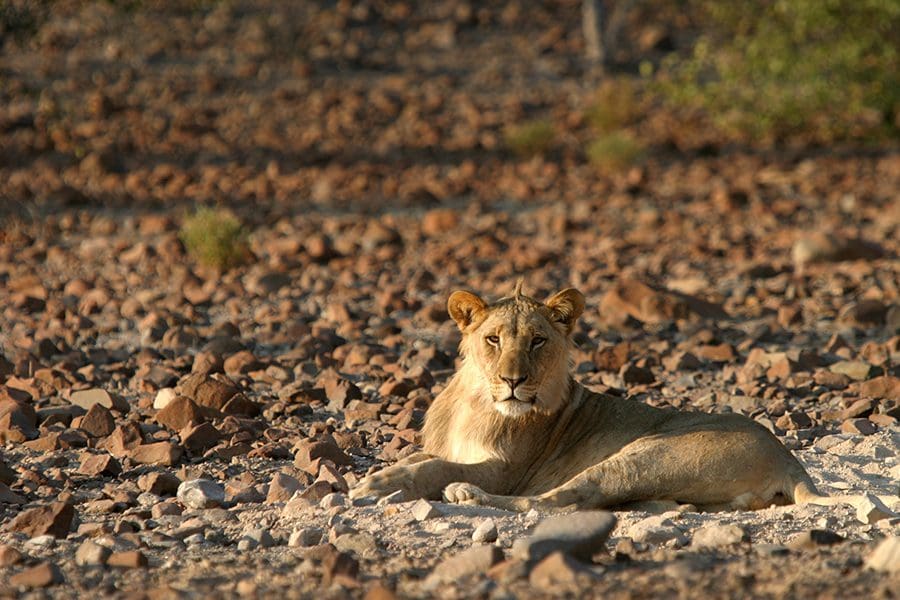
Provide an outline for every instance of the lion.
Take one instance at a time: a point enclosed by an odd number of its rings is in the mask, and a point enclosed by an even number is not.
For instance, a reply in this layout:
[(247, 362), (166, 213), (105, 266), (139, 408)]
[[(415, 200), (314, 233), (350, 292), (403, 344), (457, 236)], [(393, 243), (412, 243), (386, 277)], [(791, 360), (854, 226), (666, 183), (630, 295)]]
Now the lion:
[(628, 398), (592, 391), (577, 382), (570, 373), (571, 333), (585, 306), (585, 297), (575, 288), (564, 289), (543, 303), (523, 294), (520, 281), (513, 294), (490, 305), (474, 293), (456, 290), (448, 299), (448, 312), (461, 331), (461, 366), (427, 411), (423, 431), (423, 451), (364, 478), (351, 490), (351, 497), (382, 496), (401, 490), (406, 500), (422, 498), (488, 506), (514, 511), (549, 510), (573, 506), (580, 509), (607, 508), (640, 504), (689, 505), (703, 511), (759, 509), (775, 504), (799, 503), (832, 504), (868, 499), (886, 514), (891, 514), (880, 499), (870, 495), (831, 497), (820, 494), (803, 466), (767, 428), (744, 416), (658, 409)]

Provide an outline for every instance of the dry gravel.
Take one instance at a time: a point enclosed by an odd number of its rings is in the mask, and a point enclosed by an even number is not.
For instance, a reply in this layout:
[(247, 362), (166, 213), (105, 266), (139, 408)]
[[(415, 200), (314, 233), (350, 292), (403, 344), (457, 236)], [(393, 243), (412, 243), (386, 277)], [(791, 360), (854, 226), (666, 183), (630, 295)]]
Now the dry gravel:
[[(691, 134), (654, 117), (634, 126), (659, 143), (644, 163), (622, 174), (600, 175), (585, 162), (580, 146), (589, 132), (579, 113), (590, 100), (595, 76), (580, 64), (576, 1), (527, 11), (512, 4), (418, 3), (414, 6), (339, 3), (333, 9), (273, 2), (222, 2), (181, 10), (151, 5), (124, 12), (107, 3), (62, 2), (31, 36), (2, 38), (0, 103), (0, 596), (144, 595), (148, 596), (417, 597), (648, 596), (893, 598), (900, 583), (896, 558), (874, 570), (867, 561), (882, 540), (900, 536), (900, 518), (862, 523), (850, 507), (795, 506), (715, 514), (618, 512), (618, 525), (590, 565), (556, 554), (537, 566), (518, 563), (510, 548), (546, 516), (467, 507), (390, 502), (353, 507), (344, 493), (366, 471), (415, 451), (424, 411), (453, 371), (459, 337), (443, 306), (452, 289), (469, 288), (494, 298), (510, 292), (519, 275), (536, 298), (574, 284), (590, 304), (576, 332), (575, 374), (583, 383), (656, 405), (692, 410), (743, 412), (767, 425), (793, 449), (825, 492), (897, 494), (900, 466), (900, 155), (895, 151), (692, 151)], [(251, 262), (224, 274), (193, 263), (177, 236), (184, 213), (197, 202), (230, 205), (250, 229)], [(549, 116), (561, 132), (549, 156), (521, 161), (501, 149), (503, 127), (535, 116)], [(473, 541), (473, 533), (489, 518), (496, 528), (496, 542)], [(459, 552), (488, 543), (498, 550), (475, 550), (433, 573), (434, 567)]]

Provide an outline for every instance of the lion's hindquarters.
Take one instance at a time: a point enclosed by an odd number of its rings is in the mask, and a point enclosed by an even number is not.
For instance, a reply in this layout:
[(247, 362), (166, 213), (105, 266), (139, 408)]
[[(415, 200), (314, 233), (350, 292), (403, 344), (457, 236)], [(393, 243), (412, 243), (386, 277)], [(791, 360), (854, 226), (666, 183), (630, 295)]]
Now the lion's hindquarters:
[(788, 471), (794, 467), (802, 468), (782, 445), (765, 430), (759, 431), (753, 428), (727, 429), (716, 427), (663, 433), (641, 438), (629, 444), (616, 454), (573, 479), (571, 483), (600, 504), (606, 506), (645, 500), (667, 500), (704, 506), (730, 506), (734, 508), (756, 508), (767, 505), (776, 495), (783, 493)]

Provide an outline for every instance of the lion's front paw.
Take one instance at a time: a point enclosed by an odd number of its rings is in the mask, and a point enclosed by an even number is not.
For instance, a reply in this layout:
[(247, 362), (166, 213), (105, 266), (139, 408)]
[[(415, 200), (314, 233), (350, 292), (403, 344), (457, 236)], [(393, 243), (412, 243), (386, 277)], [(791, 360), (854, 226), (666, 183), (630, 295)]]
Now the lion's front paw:
[(443, 491), (443, 497), (446, 502), (461, 504), (486, 504), (487, 494), (478, 487), (472, 484), (464, 482), (456, 482), (446, 486)]
[(371, 496), (382, 497), (398, 491), (403, 491), (404, 499), (409, 500), (418, 498), (416, 486), (415, 470), (413, 465), (394, 465), (367, 476), (350, 490), (349, 497), (353, 499)]

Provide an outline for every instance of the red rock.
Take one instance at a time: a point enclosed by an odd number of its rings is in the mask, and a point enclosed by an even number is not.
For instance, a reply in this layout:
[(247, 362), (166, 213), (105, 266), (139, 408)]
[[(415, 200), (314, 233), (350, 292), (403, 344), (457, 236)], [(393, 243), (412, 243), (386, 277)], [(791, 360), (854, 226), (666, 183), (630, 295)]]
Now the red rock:
[(560, 586), (589, 585), (591, 581), (596, 580), (597, 576), (583, 563), (561, 552), (554, 552), (539, 562), (532, 570), (529, 576), (529, 582), (536, 588), (546, 590), (558, 590)]
[(20, 495), (12, 491), (6, 483), (0, 482), (0, 504), (6, 503), (7, 504), (16, 504), (21, 505), (26, 503), (26, 499)]
[(211, 423), (202, 423), (198, 425), (193, 425), (186, 427), (180, 431), (179, 435), (182, 445), (187, 449), (193, 452), (201, 452), (216, 445), (222, 439), (222, 435)]
[(416, 386), (415, 382), (405, 378), (397, 379), (395, 377), (391, 377), (382, 384), (379, 388), (379, 395), (383, 397), (388, 396), (396, 396), (405, 397), (418, 386)]
[(128, 456), (135, 462), (139, 464), (155, 464), (169, 466), (176, 464), (181, 457), (182, 453), (181, 447), (165, 440), (157, 443), (143, 444), (135, 447), (128, 451)]
[(725, 343), (716, 345), (703, 345), (694, 347), (692, 351), (697, 357), (703, 360), (714, 362), (729, 362), (734, 361), (737, 357), (734, 347), (730, 344)]
[(268, 494), (266, 498), (266, 503), (283, 502), (287, 502), (302, 486), (300, 482), (295, 478), (282, 473), (276, 473), (272, 478), (269, 484)]
[(148, 564), (148, 558), (139, 550), (133, 550), (131, 551), (115, 552), (110, 555), (107, 561), (107, 566), (123, 568), (133, 568), (146, 567)]
[(793, 373), (797, 372), (799, 370), (799, 366), (794, 362), (786, 358), (784, 358), (773, 363), (766, 371), (766, 376), (769, 381), (784, 381)]
[(161, 496), (168, 495), (174, 495), (181, 481), (177, 476), (167, 472), (151, 472), (140, 476), (137, 481), (138, 488), (145, 492)]
[(117, 475), (122, 472), (121, 466), (117, 460), (108, 454), (87, 454), (83, 458), (78, 470), (79, 473), (90, 476), (97, 476), (102, 474)]
[(897, 418), (887, 414), (876, 413), (869, 415), (868, 419), (878, 427), (882, 428), (886, 428), (894, 426), (898, 422)]
[(25, 557), (24, 554), (14, 547), (9, 545), (0, 545), (0, 567), (5, 567), (15, 565), (23, 561)]
[(853, 385), (853, 389), (861, 396), (865, 397), (900, 401), (900, 377), (885, 375), (861, 382)]
[(458, 225), (459, 219), (458, 213), (449, 209), (433, 209), (428, 211), (422, 216), (421, 225), (422, 233), (427, 236), (432, 237), (438, 237), (451, 231)]
[(226, 374), (231, 375), (235, 375), (246, 374), (264, 368), (265, 365), (254, 356), (252, 352), (245, 350), (236, 353), (224, 360), (223, 367)]
[(135, 448), (143, 442), (143, 438), (140, 429), (136, 423), (130, 421), (118, 426), (102, 443), (102, 447), (108, 451), (114, 456), (120, 458), (127, 456), (130, 451)]
[(317, 481), (323, 481), (329, 484), (334, 490), (345, 493), (348, 493), (349, 489), (349, 485), (344, 477), (330, 461), (323, 461), (319, 469)]
[(660, 288), (655, 288), (637, 280), (624, 279), (617, 282), (603, 297), (600, 302), (600, 315), (609, 322), (620, 323), (629, 316), (643, 323), (655, 324), (673, 320), (684, 319), (694, 314), (703, 318), (720, 319), (728, 317), (722, 307), (685, 294)]
[(258, 415), (260, 412), (260, 408), (258, 404), (248, 399), (244, 394), (240, 393), (232, 397), (222, 408), (223, 413), (231, 415), (239, 415), (251, 417)]
[(325, 481), (318, 480), (310, 485), (296, 496), (298, 498), (310, 504), (317, 504), (327, 495), (335, 491), (329, 483)]
[(101, 404), (98, 403), (91, 406), (78, 424), (78, 428), (95, 438), (108, 436), (115, 430), (115, 420), (109, 410)]
[(183, 394), (199, 405), (215, 409), (221, 411), (234, 396), (241, 393), (241, 389), (226, 377), (218, 374), (210, 376), (200, 373), (195, 373), (183, 378), (178, 386)]
[(784, 430), (791, 430), (806, 429), (812, 426), (813, 423), (808, 414), (802, 411), (790, 411), (792, 412), (787, 412), (777, 419), (776, 426)]
[(866, 435), (870, 435), (876, 432), (878, 428), (870, 419), (859, 418), (845, 420), (841, 426), (841, 431), (844, 433), (848, 433)]
[(359, 562), (349, 554), (336, 551), (328, 554), (322, 561), (323, 575), (323, 585), (328, 586), (334, 583), (355, 586), (359, 568)]
[(361, 390), (353, 383), (335, 374), (325, 377), (321, 383), (324, 387), (326, 396), (328, 399), (328, 409), (334, 411), (343, 410), (351, 400), (359, 400), (363, 398)]
[(375, 403), (367, 402), (363, 400), (353, 400), (348, 404), (344, 410), (344, 416), (346, 421), (354, 421), (377, 420), (384, 409), (385, 405), (379, 402)]
[(21, 442), (36, 437), (38, 433), (36, 427), (37, 416), (32, 406), (12, 399), (0, 400), (0, 442)]
[(74, 507), (66, 502), (54, 502), (54, 503), (26, 510), (18, 514), (6, 527), (6, 531), (16, 531), (24, 533), (29, 537), (35, 537), (41, 535), (52, 535), (57, 538), (64, 538), (68, 535), (75, 513)]
[(320, 458), (330, 460), (334, 463), (340, 465), (351, 465), (353, 460), (335, 444), (330, 441), (305, 439), (298, 442), (294, 447), (295, 454), (294, 461), (294, 465), (304, 471), (309, 472), (315, 476), (318, 473), (313, 473), (309, 470), (312, 464), (315, 460)]
[(49, 587), (63, 582), (64, 578), (58, 566), (52, 563), (44, 562), (16, 574), (9, 578), (9, 584), (15, 587), (22, 587), (31, 589)]
[(17, 473), (11, 468), (0, 458), (0, 483), (11, 484), (16, 481), (18, 477)]
[(196, 424), (202, 423), (206, 420), (202, 409), (193, 401), (185, 396), (177, 396), (163, 408), (156, 413), (155, 419), (158, 423), (171, 430), (176, 431), (180, 431), (192, 422)]

